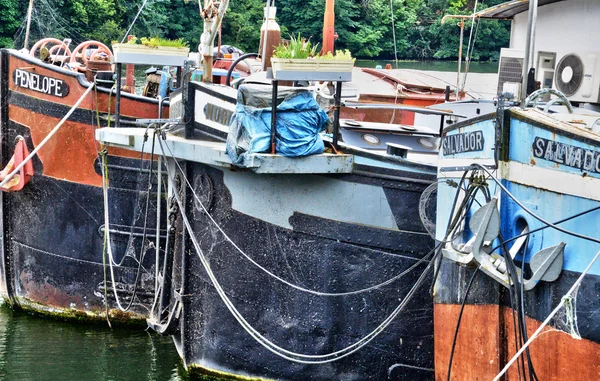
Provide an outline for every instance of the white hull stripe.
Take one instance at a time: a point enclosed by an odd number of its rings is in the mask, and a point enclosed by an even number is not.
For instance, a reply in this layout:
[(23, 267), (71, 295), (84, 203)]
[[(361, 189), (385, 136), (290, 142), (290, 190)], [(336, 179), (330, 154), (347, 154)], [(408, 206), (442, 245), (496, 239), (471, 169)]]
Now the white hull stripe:
[(480, 164), (491, 170), (495, 167), (495, 161), (492, 159), (476, 159), (470, 158), (464, 159), (460, 158), (453, 158), (451, 159), (440, 159), (438, 164), (438, 178), (459, 178), (463, 176), (464, 171), (468, 169), (471, 165), (475, 163)]
[[(585, 176), (583, 172), (580, 174), (561, 171), (529, 165), (512, 161), (510, 162), (500, 162), (500, 177), (508, 181), (523, 185), (550, 191), (560, 194), (564, 194), (593, 200), (600, 201), (600, 179), (589, 176)], [(465, 169), (475, 162), (490, 168), (494, 165), (494, 161), (489, 159), (442, 159), (439, 166), (438, 179), (449, 178), (460, 178), (463, 174)]]
[(543, 189), (557, 193), (575, 196), (593, 200), (600, 201), (600, 179), (589, 176), (584, 176), (584, 172), (577, 174), (532, 166), (517, 162), (504, 162), (500, 165), (502, 178), (512, 182), (527, 186)]

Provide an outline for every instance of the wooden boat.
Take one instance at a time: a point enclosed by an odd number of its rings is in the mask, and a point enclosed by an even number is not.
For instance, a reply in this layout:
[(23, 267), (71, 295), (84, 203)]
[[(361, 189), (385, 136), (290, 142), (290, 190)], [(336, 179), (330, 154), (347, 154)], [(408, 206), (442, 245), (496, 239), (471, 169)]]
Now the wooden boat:
[[(157, 130), (155, 146), (160, 148), (169, 183), (169, 237), (156, 300), (161, 301), (147, 323), (158, 332), (172, 335), (186, 368), (193, 373), (230, 378), (299, 380), (303, 379), (330, 380), (426, 379), (433, 377), (432, 302), (428, 287), (432, 267), (428, 259), (433, 243), (419, 217), (419, 200), (424, 190), (434, 181), (436, 167), (413, 160), (411, 153), (399, 148), (396, 155), (369, 152), (340, 142), (320, 136), (333, 151), (299, 157), (289, 157), (269, 152), (245, 153), (242, 161), (234, 161), (225, 140), (232, 139), (229, 122), (257, 96), (259, 104), (269, 104), (272, 96), (285, 101), (306, 93), (301, 89), (280, 89), (286, 96), (271, 95), (271, 86), (244, 84), (240, 90), (207, 83), (189, 82), (171, 101), (171, 119)], [(98, 140), (112, 147), (142, 151), (143, 130), (127, 128), (104, 128), (97, 131)], [(209, 18), (204, 26), (219, 28)], [(220, 3), (221, 14), (227, 9), (227, 2)], [(278, 126), (276, 136), (287, 133)], [(260, 110), (260, 116), (273, 111)]]
[[(444, 130), (438, 173), (437, 239), (445, 243), (434, 290), (435, 312), (434, 323), (436, 379), (490, 379), (591, 380), (600, 377), (600, 329), (598, 288), (600, 284), (599, 243), (600, 232), (596, 223), (599, 200), (596, 188), (599, 178), (597, 163), (600, 156), (600, 115), (590, 109), (598, 108), (598, 91), (587, 93), (585, 80), (592, 89), (599, 89), (600, 74), (591, 63), (595, 54), (584, 54), (586, 40), (578, 38), (585, 34), (592, 41), (598, 33), (586, 24), (600, 11), (598, 2), (580, 0), (567, 2), (542, 0), (537, 11), (536, 54), (542, 64), (554, 52), (557, 63), (552, 69), (553, 79), (543, 85), (553, 88), (539, 90), (523, 100), (522, 107), (503, 106), (501, 98), (498, 112), (453, 125)], [(513, 38), (515, 45), (534, 40), (525, 38), (527, 4), (523, 1), (513, 1), (480, 12), (479, 17), (514, 17)], [(545, 106), (524, 108), (549, 95), (557, 95)], [(563, 112), (553, 112), (548, 108), (558, 100), (567, 106)], [(573, 54), (585, 61), (580, 67), (570, 64)], [(580, 28), (560, 29), (561, 22), (574, 24), (575, 19)], [(523, 68), (536, 67), (536, 61), (529, 62), (526, 53)], [(571, 79), (565, 76), (566, 67), (572, 70)], [(556, 90), (571, 89), (566, 95)], [(536, 73), (544, 79), (550, 73)], [(541, 65), (542, 72), (551, 70)], [(570, 101), (580, 106), (572, 108)], [(592, 50), (593, 42), (586, 42)]]
[[(192, 372), (227, 377), (251, 377), (259, 379), (327, 379), (342, 377), (359, 380), (377, 380), (383, 377), (420, 379), (432, 377), (431, 299), (423, 273), (432, 244), (419, 218), (418, 200), (423, 190), (431, 183), (434, 167), (383, 154), (374, 154), (340, 144), (340, 154), (323, 154), (297, 158), (266, 154), (252, 154), (245, 159), (246, 168), (237, 167), (225, 153), (225, 141), (207, 140), (207, 124), (215, 126), (212, 137), (218, 137), (224, 128), (203, 113), (185, 117), (190, 123), (187, 136), (203, 136), (199, 139), (167, 134), (163, 143), (170, 168), (178, 168), (173, 160), (184, 160), (186, 171), (179, 187), (173, 181), (183, 173), (169, 172), (171, 192), (184, 195), (189, 204), (178, 204), (177, 236), (189, 238), (175, 241), (172, 259), (166, 262), (172, 272), (173, 283), (161, 286), (171, 292), (165, 298), (164, 310), (172, 312), (150, 320), (150, 325), (162, 332), (172, 333), (186, 367)], [(222, 87), (191, 82), (194, 94), (182, 110), (208, 110), (194, 105), (202, 101), (217, 104), (234, 101)], [(132, 141), (131, 149), (140, 150), (140, 130), (106, 128), (98, 131), (98, 138), (106, 144), (120, 146), (119, 142)], [(326, 354), (349, 346), (360, 348), (355, 343), (379, 327), (394, 309), (402, 309), (401, 316), (387, 323), (388, 329), (355, 354), (348, 351), (335, 362)], [(264, 339), (301, 356), (287, 355), (265, 343)], [(204, 124), (202, 134), (194, 132), (194, 125)], [(377, 285), (396, 278), (389, 286), (380, 289)], [(313, 361), (312, 354), (328, 361)], [(256, 339), (254, 328), (265, 338)]]
[[(143, 208), (147, 194), (147, 167), (141, 167), (140, 157), (126, 150), (110, 149), (107, 153), (106, 169), (110, 187), (106, 192), (111, 205), (105, 214), (103, 189), (102, 152), (94, 137), (94, 129), (116, 124), (115, 113), (116, 100), (112, 84), (94, 89), (82, 72), (70, 70), (52, 54), (47, 61), (10, 49), (1, 49), (0, 54), (1, 65), (0, 101), (1, 105), (2, 163), (8, 163), (14, 153), (16, 139), (21, 137), (29, 152), (39, 149), (31, 161), (33, 174), (28, 184), (20, 190), (5, 188), (1, 195), (2, 239), (0, 247), (0, 291), (4, 300), (14, 307), (55, 317), (105, 321), (107, 312), (112, 320), (124, 323), (143, 323), (154, 289), (154, 250), (145, 243), (141, 251), (144, 217), (148, 213), (150, 223), (146, 227), (155, 226), (156, 212)], [(134, 126), (137, 118), (158, 118), (160, 107), (167, 116), (169, 104), (161, 104), (158, 100), (124, 93), (120, 101), (121, 116), (117, 123), (123, 126)], [(113, 277), (104, 273), (103, 252), (111, 245), (114, 265)], [(116, 294), (124, 307), (131, 302), (131, 308), (124, 312), (117, 308)], [(110, 241), (105, 243), (105, 231), (110, 220)], [(47, 47), (54, 50), (62, 41), (53, 42)], [(96, 46), (85, 42), (82, 46)]]

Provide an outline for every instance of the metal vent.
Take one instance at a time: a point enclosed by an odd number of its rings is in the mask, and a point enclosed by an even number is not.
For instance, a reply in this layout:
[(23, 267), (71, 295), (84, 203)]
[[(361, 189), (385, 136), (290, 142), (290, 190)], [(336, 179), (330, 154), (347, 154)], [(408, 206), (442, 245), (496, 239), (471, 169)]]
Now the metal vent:
[(515, 82), (522, 83), (522, 70), (523, 60), (522, 58), (506, 57), (501, 57), (499, 67), (499, 77), (497, 90), (497, 94), (501, 93), (505, 82)]
[(578, 91), (582, 84), (584, 72), (584, 66), (580, 57), (574, 54), (570, 54), (563, 57), (557, 65), (556, 73), (556, 85), (559, 90), (567, 96), (572, 96)]

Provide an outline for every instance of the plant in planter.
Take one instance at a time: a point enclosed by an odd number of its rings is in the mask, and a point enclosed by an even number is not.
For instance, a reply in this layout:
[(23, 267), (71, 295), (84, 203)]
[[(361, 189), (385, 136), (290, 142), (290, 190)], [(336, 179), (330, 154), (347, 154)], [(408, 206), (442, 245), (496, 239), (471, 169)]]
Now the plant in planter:
[(283, 42), (274, 49), (273, 56), (274, 58), (297, 59), (302, 59), (313, 58), (317, 56), (317, 50), (319, 44), (312, 45), (311, 41), (300, 37), (300, 33), (296, 37), (291, 34), (289, 42)]
[(158, 64), (174, 66), (182, 66), (189, 53), (189, 48), (183, 39), (171, 40), (155, 37), (149, 38), (143, 37), (139, 40), (135, 37), (126, 43), (117, 43), (113, 42), (112, 46), (115, 59), (113, 61), (118, 62), (140, 64)]
[(317, 52), (318, 44), (312, 45), (310, 40), (302, 39), (299, 34), (295, 37), (292, 35), (289, 42), (285, 42), (276, 47), (271, 60), (274, 77), (277, 79), (277, 73), (284, 71), (297, 72), (320, 72), (343, 73), (351, 72), (355, 61), (348, 50), (343, 51), (339, 50), (334, 54), (330, 52), (325, 55), (320, 56)]

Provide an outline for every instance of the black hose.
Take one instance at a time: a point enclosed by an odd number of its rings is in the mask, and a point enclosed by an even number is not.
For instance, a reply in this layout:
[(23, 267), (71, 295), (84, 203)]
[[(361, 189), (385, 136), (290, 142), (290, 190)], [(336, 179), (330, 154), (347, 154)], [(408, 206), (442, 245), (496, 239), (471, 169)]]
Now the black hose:
[(473, 273), (466, 289), (464, 297), (461, 304), (461, 309), (460, 309), (455, 330), (449, 361), (447, 373), (447, 380), (450, 381), (451, 372), (452, 368), (452, 364), (459, 330), (464, 310), (467, 298), (474, 280), (479, 270), (478, 266)]
[(237, 64), (243, 60), (247, 59), (248, 58), (254, 58), (259, 56), (261, 54), (257, 53), (247, 53), (237, 58), (232, 64), (228, 70), (226, 76), (226, 86), (231, 86), (231, 76), (234, 69)]

